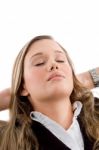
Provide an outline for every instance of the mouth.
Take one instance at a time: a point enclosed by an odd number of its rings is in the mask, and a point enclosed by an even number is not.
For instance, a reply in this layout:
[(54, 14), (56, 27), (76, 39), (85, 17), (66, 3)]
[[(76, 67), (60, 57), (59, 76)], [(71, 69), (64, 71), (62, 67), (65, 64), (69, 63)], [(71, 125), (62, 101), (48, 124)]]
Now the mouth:
[(50, 75), (47, 81), (54, 80), (59, 80), (63, 78), (64, 78), (66, 77), (60, 74), (53, 74), (51, 75)]

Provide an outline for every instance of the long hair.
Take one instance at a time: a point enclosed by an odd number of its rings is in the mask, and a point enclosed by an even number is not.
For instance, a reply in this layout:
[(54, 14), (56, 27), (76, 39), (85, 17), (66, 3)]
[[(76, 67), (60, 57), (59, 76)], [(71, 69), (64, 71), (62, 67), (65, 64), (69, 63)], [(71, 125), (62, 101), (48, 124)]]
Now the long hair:
[[(39, 149), (39, 145), (36, 137), (31, 127), (33, 122), (30, 118), (30, 112), (34, 110), (30, 103), (27, 97), (23, 96), (21, 96), (23, 82), (24, 82), (23, 76), (24, 68), (24, 60), (27, 53), (28, 52), (31, 45), (39, 40), (48, 39), (55, 40), (51, 37), (46, 35), (41, 35), (43, 36), (38, 36), (34, 38), (25, 45), (19, 53), (17, 57), (13, 68), (12, 78), (11, 93), (12, 91), (10, 106), (9, 110), (10, 112), (10, 117), (8, 122), (2, 122), (1, 120), (0, 127), (0, 150), (33, 150), (31, 149), (37, 150)], [(70, 59), (65, 49), (58, 43), (61, 48), (65, 51), (68, 61), (72, 69), (74, 86), (73, 90), (70, 97), (72, 105), (77, 100), (82, 102), (83, 104), (81, 115), (82, 124), (86, 127), (85, 129), (88, 136), (96, 141), (96, 143), (94, 147), (96, 147), (98, 142), (99, 142), (99, 113), (97, 109), (95, 109), (94, 100), (92, 93), (81, 84), (77, 79), (75, 75), (73, 67)]]

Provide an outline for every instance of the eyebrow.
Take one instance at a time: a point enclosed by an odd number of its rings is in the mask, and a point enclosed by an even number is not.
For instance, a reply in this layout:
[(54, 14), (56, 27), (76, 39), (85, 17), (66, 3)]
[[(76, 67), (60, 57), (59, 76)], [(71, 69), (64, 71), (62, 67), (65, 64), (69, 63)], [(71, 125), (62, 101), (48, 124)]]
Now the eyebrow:
[[(41, 52), (39, 52), (37, 53), (33, 55), (32, 55), (30, 59), (34, 58), (32, 57), (43, 55), (43, 53)], [(60, 53), (64, 54), (64, 51), (55, 50), (55, 53)]]
[(64, 54), (64, 51), (56, 50), (55, 49), (56, 54), (57, 52), (60, 53)]
[(39, 52), (35, 54), (30, 57), (34, 57), (39, 55), (43, 55), (43, 53), (41, 52)]

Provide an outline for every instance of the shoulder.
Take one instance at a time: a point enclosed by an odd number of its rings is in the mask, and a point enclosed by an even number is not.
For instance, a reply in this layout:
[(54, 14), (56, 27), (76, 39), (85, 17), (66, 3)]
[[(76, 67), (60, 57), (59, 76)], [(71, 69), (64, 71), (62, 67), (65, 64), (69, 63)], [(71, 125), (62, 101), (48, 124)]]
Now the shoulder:
[(0, 146), (1, 146), (4, 135), (6, 130), (7, 124), (8, 123), (4, 121), (0, 121)]
[(3, 134), (6, 129), (8, 123), (5, 121), (0, 121), (0, 136)]

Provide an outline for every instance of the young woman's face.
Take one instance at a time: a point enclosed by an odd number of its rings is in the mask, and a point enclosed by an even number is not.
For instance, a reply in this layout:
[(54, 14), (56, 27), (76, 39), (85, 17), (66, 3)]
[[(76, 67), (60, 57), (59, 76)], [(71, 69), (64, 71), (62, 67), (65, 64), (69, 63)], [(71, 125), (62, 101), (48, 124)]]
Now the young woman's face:
[(25, 58), (24, 63), (24, 86), (23, 95), (28, 95), (28, 97), (32, 103), (36, 103), (36, 102), (40, 103), (48, 100), (49, 101), (59, 99), (57, 98), (69, 97), (73, 89), (73, 84), (72, 71), (67, 59), (66, 56), (65, 52), (62, 49), (55, 41), (48, 39), (42, 39), (44, 40), (40, 40), (32, 44)]

